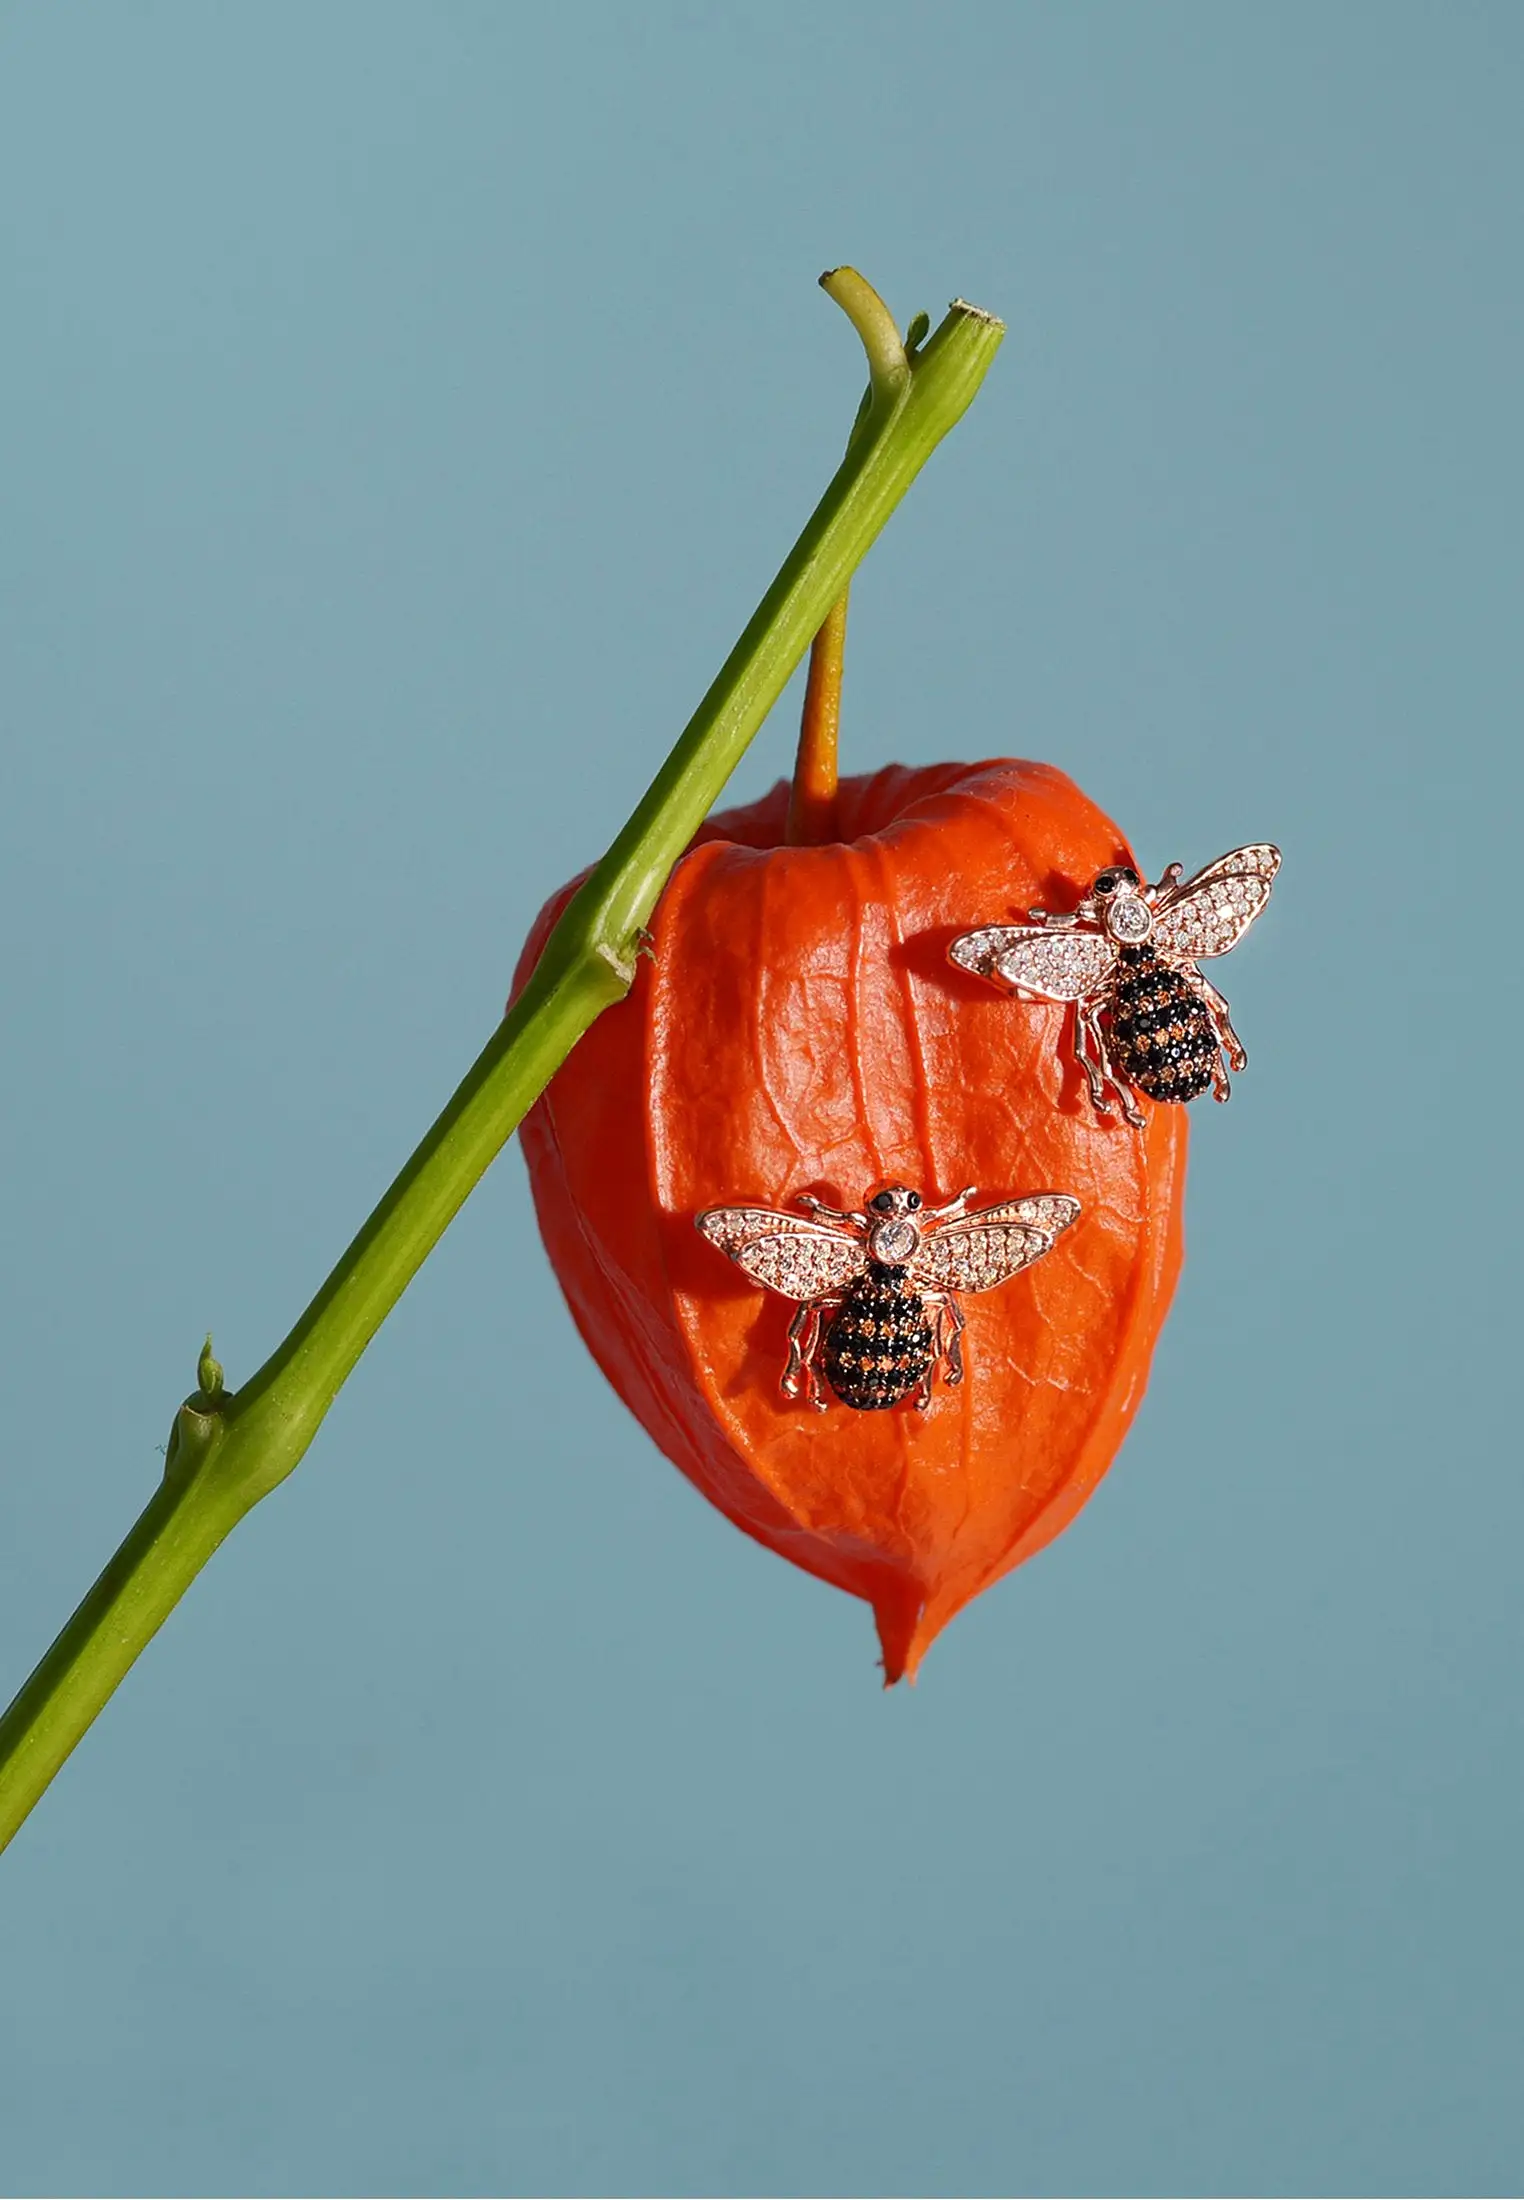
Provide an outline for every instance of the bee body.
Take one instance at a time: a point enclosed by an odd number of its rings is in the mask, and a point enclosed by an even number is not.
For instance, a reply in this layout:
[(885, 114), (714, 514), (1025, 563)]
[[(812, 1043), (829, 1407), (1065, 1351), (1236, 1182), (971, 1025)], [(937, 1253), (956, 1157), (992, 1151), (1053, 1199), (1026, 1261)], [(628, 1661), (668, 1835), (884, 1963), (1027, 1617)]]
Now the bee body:
[(1196, 989), (1147, 944), (1122, 948), (1110, 997), (1109, 1031), (1112, 1054), (1124, 1078), (1155, 1101), (1189, 1102), (1211, 1087), (1220, 1042), (1205, 1005)]
[(858, 1410), (888, 1409), (923, 1386), (937, 1357), (934, 1334), (922, 1296), (910, 1286), (906, 1268), (870, 1262), (862, 1275), (849, 1286), (839, 1311), (831, 1318), (822, 1343), (821, 1367), (832, 1390), (843, 1403)]

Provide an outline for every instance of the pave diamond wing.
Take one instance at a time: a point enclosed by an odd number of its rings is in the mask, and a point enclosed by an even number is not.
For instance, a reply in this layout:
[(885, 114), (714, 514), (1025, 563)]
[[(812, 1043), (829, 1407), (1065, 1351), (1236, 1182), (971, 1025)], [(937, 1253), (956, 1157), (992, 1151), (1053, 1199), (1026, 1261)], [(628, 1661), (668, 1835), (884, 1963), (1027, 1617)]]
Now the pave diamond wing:
[(1269, 844), (1250, 844), (1218, 859), (1165, 897), (1156, 918), (1152, 942), (1158, 951), (1174, 962), (1188, 962), (1226, 953), (1237, 943), (1266, 904), (1281, 860), (1279, 851)]
[(839, 1291), (867, 1265), (862, 1237), (818, 1222), (759, 1207), (726, 1207), (706, 1211), (695, 1218), (698, 1230), (757, 1282), (797, 1301), (807, 1301)]
[(909, 1269), (916, 1283), (933, 1289), (975, 1293), (992, 1289), (1049, 1252), (1060, 1232), (1077, 1218), (1080, 1202), (1066, 1195), (1040, 1195), (997, 1204), (940, 1227), (924, 1240)]
[(1024, 925), (987, 928), (960, 936), (948, 950), (954, 963), (984, 978), (991, 979), (1030, 999), (1067, 1003), (1081, 1000), (1101, 989), (1115, 965), (1119, 950), (1102, 932)]

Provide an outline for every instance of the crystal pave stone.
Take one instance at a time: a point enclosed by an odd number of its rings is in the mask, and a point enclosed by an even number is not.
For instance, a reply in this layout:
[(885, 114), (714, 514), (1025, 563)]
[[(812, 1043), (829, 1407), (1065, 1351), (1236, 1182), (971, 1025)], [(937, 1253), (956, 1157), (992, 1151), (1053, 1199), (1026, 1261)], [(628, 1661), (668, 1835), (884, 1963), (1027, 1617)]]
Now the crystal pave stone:
[(1167, 912), (1165, 926), (1170, 952), (1183, 957), (1208, 956), (1226, 951), (1234, 944), (1268, 898), (1268, 886), (1256, 878), (1232, 875), (1195, 890)]
[(828, 1325), (819, 1362), (833, 1392), (846, 1405), (858, 1411), (889, 1409), (919, 1389), (931, 1370), (936, 1345), (921, 1297), (908, 1287), (902, 1267), (874, 1265), (848, 1288), (842, 1307)]
[(1123, 949), (1120, 976), (1110, 1008), (1110, 1039), (1114, 1060), (1130, 1082), (1153, 1099), (1184, 1103), (1196, 1097), (1210, 1086), (1217, 1039), (1203, 1002), (1181, 974), (1160, 960), (1150, 946)]
[(1034, 924), (1020, 927), (992, 927), (960, 936), (948, 950), (955, 965), (1020, 991), (1030, 988), (1034, 998), (1068, 1001), (1080, 998), (1102, 984), (1115, 959), (1116, 945), (1104, 932)]

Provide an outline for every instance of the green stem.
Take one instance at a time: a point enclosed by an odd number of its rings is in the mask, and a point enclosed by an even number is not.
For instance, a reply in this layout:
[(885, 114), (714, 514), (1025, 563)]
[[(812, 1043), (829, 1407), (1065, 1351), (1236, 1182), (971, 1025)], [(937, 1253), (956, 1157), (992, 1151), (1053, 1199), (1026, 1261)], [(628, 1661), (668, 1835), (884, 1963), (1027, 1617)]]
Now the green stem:
[(864, 338), (871, 385), (845, 458), (767, 594), (631, 818), (561, 917), (529, 982), (419, 1146), (283, 1343), (243, 1389), (228, 1394), (208, 1342), (197, 1373), (202, 1387), (177, 1413), (163, 1481), (137, 1523), (0, 1722), (0, 1847), (9, 1840), (139, 1654), (228, 1532), (297, 1465), (345, 1378), (465, 1199), (592, 1020), (628, 990), (642, 933), (667, 878), (854, 571), (930, 453), (971, 403), (1004, 333), (998, 320), (959, 302), (912, 361), (880, 300), (856, 272), (841, 268), (821, 279)]

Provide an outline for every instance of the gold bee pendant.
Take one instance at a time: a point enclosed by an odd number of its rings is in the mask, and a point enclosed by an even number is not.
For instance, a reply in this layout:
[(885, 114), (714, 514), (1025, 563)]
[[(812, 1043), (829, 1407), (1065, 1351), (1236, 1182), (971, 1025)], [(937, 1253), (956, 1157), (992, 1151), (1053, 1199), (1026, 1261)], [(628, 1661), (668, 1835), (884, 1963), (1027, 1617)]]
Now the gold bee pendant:
[(1084, 899), (1069, 913), (1032, 908), (1028, 923), (984, 928), (957, 937), (948, 949), (951, 961), (1027, 1002), (1073, 1004), (1072, 1050), (1097, 1114), (1110, 1114), (1114, 1100), (1129, 1123), (1143, 1125), (1134, 1091), (1164, 1102), (1187, 1103), (1210, 1086), (1219, 1102), (1230, 1097), (1228, 1067), (1241, 1072), (1248, 1064), (1223, 995), (1202, 975), (1197, 962), (1231, 951), (1266, 904), (1282, 857), (1270, 844), (1253, 844), (1234, 850), (1181, 884), (1182, 865), (1172, 863), (1152, 888), (1129, 866), (1115, 865), (1098, 874)]
[(797, 1201), (803, 1215), (756, 1206), (719, 1207), (696, 1216), (699, 1231), (761, 1285), (800, 1303), (788, 1331), (788, 1356), (780, 1384), (785, 1396), (824, 1411), (820, 1377), (841, 1402), (856, 1410), (886, 1409), (911, 1396), (918, 1410), (928, 1407), (938, 1366), (950, 1387), (963, 1381), (962, 1335), (965, 1324), (957, 1295), (993, 1289), (1047, 1253), (1079, 1213), (1079, 1202), (1066, 1194), (1037, 1195), (969, 1211), (972, 1186), (941, 1207), (927, 1210), (919, 1192), (896, 1183), (873, 1194), (860, 1212), (837, 1211), (806, 1195)]

